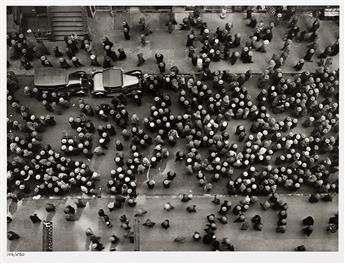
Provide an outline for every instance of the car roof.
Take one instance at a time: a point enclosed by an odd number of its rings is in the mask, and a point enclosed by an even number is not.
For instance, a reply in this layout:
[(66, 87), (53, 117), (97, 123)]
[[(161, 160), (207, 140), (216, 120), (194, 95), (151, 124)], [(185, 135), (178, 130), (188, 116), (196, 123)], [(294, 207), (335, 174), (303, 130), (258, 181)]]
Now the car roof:
[(34, 85), (37, 86), (53, 87), (56, 86), (65, 86), (67, 83), (67, 74), (65, 69), (58, 68), (44, 67), (37, 67), (39, 68), (35, 68), (34, 81)]
[(123, 72), (121, 68), (112, 68), (108, 69), (105, 69), (103, 72), (103, 84), (105, 88), (115, 88), (122, 87), (123, 85)]

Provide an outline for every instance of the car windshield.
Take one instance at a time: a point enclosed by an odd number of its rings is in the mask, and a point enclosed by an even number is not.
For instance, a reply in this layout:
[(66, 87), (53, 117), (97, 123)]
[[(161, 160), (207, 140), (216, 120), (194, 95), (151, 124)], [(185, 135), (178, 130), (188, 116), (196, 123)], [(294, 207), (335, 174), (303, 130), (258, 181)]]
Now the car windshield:
[(103, 76), (102, 72), (97, 72), (99, 73), (95, 73), (93, 79), (93, 84), (94, 82), (93, 88), (94, 92), (103, 91), (104, 91), (103, 80)]

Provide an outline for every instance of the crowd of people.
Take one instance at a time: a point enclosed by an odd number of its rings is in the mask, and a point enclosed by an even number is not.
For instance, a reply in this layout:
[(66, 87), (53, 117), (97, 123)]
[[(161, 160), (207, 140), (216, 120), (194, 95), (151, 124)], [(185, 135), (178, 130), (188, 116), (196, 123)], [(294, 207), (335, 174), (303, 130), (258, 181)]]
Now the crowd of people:
[[(248, 26), (255, 28), (255, 32), (243, 46), (240, 33), (231, 34), (234, 26), (229, 22), (212, 34), (196, 9), (189, 18), (183, 20), (180, 30), (191, 30), (187, 37), (189, 56), (201, 74), (201, 78), (190, 75), (181, 75), (177, 66), (172, 67), (167, 74), (163, 54), (156, 52), (155, 57), (161, 75), (144, 74), (141, 83), (141, 91), (129, 96), (120, 95), (113, 98), (110, 104), (106, 103), (95, 106), (82, 97), (77, 104), (79, 114), (65, 118), (74, 133), (65, 133), (61, 139), (61, 153), (42, 141), (41, 133), (56, 125), (54, 115), (61, 115), (71, 104), (71, 98), (64, 93), (54, 92), (45, 92), (30, 86), (20, 87), (15, 75), (10, 73), (7, 77), (7, 100), (15, 115), (7, 118), (8, 179), (8, 197), (12, 199), (24, 195), (60, 195), (78, 192), (95, 196), (99, 174), (91, 170), (87, 162), (74, 160), (70, 156), (84, 156), (90, 160), (94, 155), (100, 156), (110, 151), (115, 151), (113, 168), (109, 173), (108, 192), (116, 197), (108, 206), (109, 211), (121, 208), (125, 203), (131, 207), (136, 205), (138, 179), (149, 174), (150, 169), (158, 167), (160, 162), (173, 158), (177, 166), (184, 166), (186, 173), (194, 176), (196, 184), (205, 192), (211, 192), (217, 182), (226, 180), (227, 194), (242, 194), (246, 197), (234, 206), (229, 200), (220, 201), (216, 196), (212, 202), (219, 206), (219, 210), (207, 216), (207, 223), (204, 233), (197, 231), (191, 235), (194, 241), (201, 240), (213, 250), (236, 250), (230, 238), (216, 238), (217, 223), (227, 224), (231, 213), (235, 215), (242, 231), (250, 228), (245, 213), (258, 200), (257, 196), (267, 196), (267, 200), (260, 204), (263, 210), (271, 209), (279, 211), (276, 232), (286, 233), (288, 204), (280, 199), (278, 193), (284, 189), (291, 192), (304, 188), (312, 190), (309, 202), (332, 201), (334, 193), (338, 193), (338, 179), (331, 176), (338, 172), (339, 160), (339, 70), (332, 70), (327, 59), (338, 54), (339, 44), (338, 40), (317, 56), (323, 61), (314, 72), (302, 71), (304, 62), (313, 60), (317, 43), (320, 22), (317, 18), (309, 30), (301, 32), (297, 25), (298, 16), (292, 11), (281, 19), (289, 20), (287, 32), (280, 55), (274, 54), (267, 67), (257, 79), (258, 96), (254, 97), (245, 84), (254, 77), (250, 70), (242, 74), (235, 74), (228, 70), (211, 72), (209, 65), (212, 61), (227, 60), (234, 65), (239, 58), (244, 63), (253, 63), (253, 52), (265, 52), (273, 37), (274, 23), (257, 22), (254, 14), (247, 12)], [(33, 58), (39, 58), (44, 67), (53, 67), (52, 63), (45, 57), (51, 53), (40, 40), (34, 44), (26, 39), (25, 33), (7, 35), (11, 59), (20, 59), (25, 68), (30, 69)], [(91, 66), (100, 66), (89, 37), (75, 38), (71, 37), (65, 39), (66, 55), (75, 67), (83, 66), (76, 55), (81, 50), (89, 52)], [(307, 53), (294, 67), (299, 73), (295, 75), (285, 75), (282, 70), (293, 41), (309, 41)], [(113, 42), (106, 37), (102, 41), (105, 54), (103, 67), (112, 67), (112, 61), (126, 59), (124, 49), (115, 50)], [(16, 99), (17, 89), (23, 89), (26, 95), (42, 103), (51, 114), (35, 114), (24, 103)], [(128, 110), (128, 105), (134, 103), (141, 106), (143, 97), (152, 98), (148, 114), (142, 118)], [(169, 170), (161, 184), (166, 188), (183, 175), (177, 175), (175, 171)], [(104, 246), (91, 230), (87, 234), (94, 250), (103, 250)], [(309, 216), (303, 220), (303, 232), (308, 236), (313, 232), (313, 218)], [(53, 51), (63, 69), (71, 67), (57, 46)], [(256, 215), (250, 220), (254, 230), (261, 231), (264, 224), (260, 215)], [(132, 242), (134, 233), (127, 217), (123, 216), (121, 222)], [(114, 226), (105, 211), (101, 208), (98, 213), (108, 228)], [(153, 190), (157, 182), (148, 176), (144, 189)], [(130, 40), (130, 26), (124, 21), (123, 26), (125, 40)], [(144, 33), (142, 38), (153, 33), (145, 21), (141, 21)], [(331, 219), (327, 231), (337, 230), (337, 217)], [(65, 211), (69, 220), (73, 219), (75, 209), (69, 206)], [(168, 229), (171, 223), (168, 218), (160, 224), (163, 229)], [(188, 205), (187, 213), (197, 213), (196, 205)], [(148, 218), (143, 225), (152, 229), (155, 223)], [(180, 202), (189, 202), (193, 198), (184, 193)], [(233, 122), (243, 122), (235, 128), (235, 133), (229, 132)], [(182, 112), (177, 114), (171, 109), (174, 104), (178, 105)], [(10, 239), (19, 239), (19, 235), (9, 230)], [(197, 38), (202, 44), (198, 51), (193, 45)], [(142, 55), (138, 56), (138, 67), (146, 61)], [(111, 244), (119, 243), (119, 237), (112, 235)], [(169, 211), (175, 207), (167, 203), (163, 209)], [(31, 220), (36, 223), (40, 222), (35, 215)], [(174, 242), (183, 242), (184, 238), (178, 237)], [(296, 250), (306, 250), (302, 244)], [(249, 120), (250, 126), (242, 125)], [(96, 126), (95, 120), (103, 125)], [(170, 31), (173, 20), (168, 25)], [(174, 147), (179, 149), (172, 153)]]

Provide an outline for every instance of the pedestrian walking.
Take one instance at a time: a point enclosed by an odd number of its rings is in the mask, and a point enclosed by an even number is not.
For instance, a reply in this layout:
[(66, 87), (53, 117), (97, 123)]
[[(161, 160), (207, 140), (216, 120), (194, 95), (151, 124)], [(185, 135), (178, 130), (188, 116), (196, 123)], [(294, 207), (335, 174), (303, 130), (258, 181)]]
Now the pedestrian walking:
[(137, 55), (138, 60), (137, 67), (139, 67), (145, 63), (145, 60), (143, 56), (143, 53), (140, 53), (138, 54)]
[(296, 65), (294, 67), (295, 70), (298, 71), (302, 70), (302, 69), (304, 65), (304, 59), (300, 59)]
[(131, 40), (130, 39), (129, 29), (126, 27), (124, 27), (123, 30), (125, 39), (127, 40)]
[(90, 66), (101, 66), (99, 63), (95, 54), (92, 54), (90, 57), (91, 63), (90, 61)]
[(145, 34), (141, 34), (140, 37), (140, 41), (143, 47), (144, 46), (146, 45), (146, 35)]
[(78, 68), (78, 67), (82, 67), (83, 66), (80, 62), (78, 57), (74, 56), (73, 58), (72, 56), (72, 62), (74, 66)]
[(119, 60), (123, 60), (127, 58), (127, 56), (123, 48), (119, 48), (118, 50), (119, 54), (118, 58)]
[(306, 55), (304, 56), (304, 60), (310, 62), (311, 62), (311, 60), (315, 52), (315, 50), (313, 49), (308, 49)]
[(69, 69), (71, 67), (63, 57), (62, 57), (60, 58), (59, 59), (60, 67), (64, 69)]
[(165, 71), (165, 64), (163, 61), (159, 63), (158, 66), (158, 67), (160, 71), (160, 73), (164, 73)]

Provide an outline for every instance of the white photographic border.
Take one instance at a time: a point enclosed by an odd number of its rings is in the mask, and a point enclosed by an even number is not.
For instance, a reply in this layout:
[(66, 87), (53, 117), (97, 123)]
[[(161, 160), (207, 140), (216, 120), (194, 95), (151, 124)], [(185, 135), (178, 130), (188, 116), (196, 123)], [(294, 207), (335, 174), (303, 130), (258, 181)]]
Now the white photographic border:
[[(1, 119), (1, 174), (0, 180), (1, 192), (1, 236), (0, 240), (1, 252), (1, 258), (0, 263), (127, 263), (132, 262), (155, 263), (184, 263), (188, 262), (197, 263), (210, 263), (214, 262), (231, 263), (239, 262), (240, 263), (250, 262), (267, 263), (285, 263), (289, 262), (300, 263), (313, 263), (326, 262), (331, 263), (340, 262), (344, 263), (344, 181), (343, 177), (345, 157), (343, 141), (345, 128), (344, 125), (344, 109), (345, 105), (344, 94), (344, 20), (344, 1), (323, 0), (315, 1), (304, 0), (304, 1), (293, 0), (279, 1), (249, 1), (245, 0), (239, 1), (221, 1), (217, 0), (199, 1), (191, 0), (187, 2), (180, 0), (163, 0), (159, 1), (155, 0), (115, 0), (111, 1), (83, 0), (76, 1), (70, 0), (50, 1), (52, 0), (20, 1), (0, 0), (1, 38), (0, 44), (1, 50), (1, 75), (0, 95), (1, 105), (0, 109)], [(24, 256), (20, 256), (20, 251), (17, 256), (11, 256), (7, 251), (7, 234), (6, 217), (7, 213), (6, 188), (6, 168), (7, 164), (6, 143), (6, 114), (7, 110), (6, 89), (6, 59), (7, 54), (5, 37), (6, 27), (6, 5), (13, 5), (42, 6), (49, 5), (88, 5), (86, 4), (101, 5), (124, 5), (128, 6), (143, 5), (217, 5), (304, 5), (308, 6), (315, 5), (340, 5), (340, 23), (339, 27), (340, 39), (340, 91), (339, 101), (340, 127), (339, 131), (340, 143), (339, 149), (340, 153), (339, 170), (339, 212), (340, 222), (339, 229), (338, 252), (257, 252), (253, 251), (247, 252), (172, 252), (165, 251), (155, 252), (55, 252), (23, 252)]]

